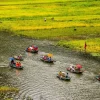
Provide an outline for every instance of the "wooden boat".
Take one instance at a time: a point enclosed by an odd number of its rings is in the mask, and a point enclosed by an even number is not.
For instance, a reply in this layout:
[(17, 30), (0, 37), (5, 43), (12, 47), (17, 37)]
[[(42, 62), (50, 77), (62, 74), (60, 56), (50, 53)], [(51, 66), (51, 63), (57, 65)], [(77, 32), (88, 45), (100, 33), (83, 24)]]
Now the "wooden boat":
[(23, 61), (23, 58), (20, 56), (14, 56), (13, 58), (16, 60)]
[(62, 80), (69, 81), (71, 80), (71, 77), (67, 76), (68, 77), (64, 76), (66, 77), (61, 76), (60, 77), (58, 73), (57, 75), (57, 79), (58, 78)]
[(55, 61), (51, 59), (51, 60), (44, 59), (43, 57), (39, 59), (41, 60), (41, 61), (49, 63), (54, 63)]
[(24, 66), (17, 67), (16, 64), (11, 64), (10, 62), (10, 67), (12, 68), (21, 69), (22, 71), (23, 67)]
[(100, 81), (100, 76), (98, 74), (95, 78)]
[(38, 50), (30, 50), (26, 49), (26, 52), (34, 53), (38, 53)]
[(73, 72), (71, 73), (82, 74), (84, 72), (82, 70), (78, 71), (80, 70), (76, 70), (72, 71), (69, 66), (67, 69), (67, 71)]

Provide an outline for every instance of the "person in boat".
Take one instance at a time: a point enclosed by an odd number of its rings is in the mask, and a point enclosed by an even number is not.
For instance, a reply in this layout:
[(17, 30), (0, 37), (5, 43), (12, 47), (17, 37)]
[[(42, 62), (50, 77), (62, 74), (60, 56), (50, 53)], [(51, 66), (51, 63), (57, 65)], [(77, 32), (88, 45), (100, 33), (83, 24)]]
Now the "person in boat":
[(66, 72), (66, 78), (70, 77), (69, 76), (68, 72), (67, 74)]
[(11, 64), (15, 64), (14, 58), (12, 61), (11, 59)]
[(21, 59), (22, 57), (21, 53), (19, 56), (18, 54), (18, 59)]
[(17, 68), (21, 67), (21, 63), (20, 62), (16, 62), (16, 67), (19, 67)]
[(15, 61), (14, 57), (11, 57), (10, 59), (11, 61), (10, 62), (11, 64), (15, 64), (15, 63), (14, 59)]
[(81, 69), (81, 68), (76, 66), (75, 69), (76, 71), (80, 71)]
[(30, 47), (34, 48), (34, 45), (33, 45)]
[(75, 71), (75, 67), (73, 65), (71, 70), (74, 72)]
[(36, 46), (32, 46), (33, 50), (37, 51), (38, 49), (39, 48), (35, 45)]
[(70, 71), (73, 71), (71, 72), (75, 71), (75, 69), (74, 65), (71, 65), (70, 67)]
[(29, 45), (26, 49), (26, 52), (28, 50), (30, 46)]
[(25, 50), (30, 51), (34, 50), (33, 49), (32, 46), (30, 46)]
[(62, 72), (62, 77), (65, 77), (66, 75), (66, 73), (64, 72)]
[(35, 45), (33, 45), (31, 46), (33, 50), (38, 50), (38, 47)]
[(33, 50), (33, 48), (31, 46), (27, 49), (29, 49), (29, 51)]
[(48, 61), (51, 61), (51, 57), (48, 57)]
[(46, 55), (44, 55), (43, 58), (44, 60), (48, 60), (48, 56)]
[(59, 75), (60, 76), (62, 76), (62, 72), (60, 70)]

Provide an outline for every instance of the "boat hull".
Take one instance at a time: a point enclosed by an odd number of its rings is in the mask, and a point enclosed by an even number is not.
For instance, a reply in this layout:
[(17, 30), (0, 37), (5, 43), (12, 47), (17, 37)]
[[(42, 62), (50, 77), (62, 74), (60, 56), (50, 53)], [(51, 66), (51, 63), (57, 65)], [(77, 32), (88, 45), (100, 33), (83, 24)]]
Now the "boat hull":
[(45, 60), (43, 58), (39, 59), (44, 62), (50, 63), (54, 63), (54, 60), (49, 60), (51, 61)]
[(15, 60), (23, 61), (23, 58), (16, 58), (14, 57)]
[(67, 71), (70, 71), (71, 73), (82, 74), (84, 72), (82, 71), (72, 71), (68, 66)]
[(57, 78), (62, 79), (60, 80), (70, 81), (72, 79), (69, 77), (62, 77), (57, 74)]
[(28, 50), (25, 51), (27, 52), (34, 53), (38, 53), (38, 51), (34, 50), (30, 51)]
[(10, 67), (13, 68), (22, 70), (23, 68), (23, 66), (19, 67), (15, 67), (17, 66), (14, 64), (10, 64)]
[(95, 78), (99, 81), (100, 81), (100, 76), (96, 76)]

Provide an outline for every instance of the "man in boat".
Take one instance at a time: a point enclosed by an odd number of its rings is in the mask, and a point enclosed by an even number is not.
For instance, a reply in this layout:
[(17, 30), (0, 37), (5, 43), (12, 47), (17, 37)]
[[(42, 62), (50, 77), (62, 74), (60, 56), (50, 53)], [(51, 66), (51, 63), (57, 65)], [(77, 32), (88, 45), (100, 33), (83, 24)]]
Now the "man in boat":
[(10, 63), (12, 64), (16, 64), (15, 63), (14, 59), (15, 61), (14, 57), (11, 57), (10, 59)]
[(67, 72), (66, 74), (66, 78), (70, 77), (69, 76)]
[(48, 57), (48, 61), (51, 61), (51, 57)]
[(73, 71), (71, 72), (75, 71), (75, 66), (73, 65), (70, 66), (70, 71)]
[(59, 75), (60, 76), (62, 76), (62, 72), (60, 70)]

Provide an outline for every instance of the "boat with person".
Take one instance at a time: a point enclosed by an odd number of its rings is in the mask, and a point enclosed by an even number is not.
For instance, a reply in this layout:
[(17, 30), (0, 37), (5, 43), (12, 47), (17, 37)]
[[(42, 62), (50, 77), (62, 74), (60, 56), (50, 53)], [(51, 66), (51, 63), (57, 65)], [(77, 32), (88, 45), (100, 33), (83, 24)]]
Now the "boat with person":
[(9, 65), (11, 68), (20, 69), (22, 70), (23, 68), (23, 66), (17, 64), (18, 62), (14, 63), (10, 63)]
[(57, 73), (57, 78), (59, 78), (61, 80), (70, 81), (71, 79), (71, 77), (67, 74), (69, 73), (62, 72), (60, 71), (58, 75)]
[(30, 47), (26, 48), (26, 52), (34, 53), (38, 53), (38, 47), (34, 45), (31, 45), (33, 46), (28, 46)]
[(80, 74), (84, 73), (83, 72), (82, 67), (82, 65), (78, 64), (76, 65), (72, 65), (66, 69), (68, 70), (66, 71), (69, 71), (73, 73)]
[(56, 61), (52, 59), (53, 54), (52, 56), (52, 54), (45, 54), (47, 55), (43, 55), (40, 59), (41, 61), (49, 63), (54, 63)]
[(18, 55), (20, 56), (14, 56), (13, 58), (16, 60), (23, 61), (23, 59), (22, 55)]
[(100, 75), (98, 75), (95, 77), (99, 82), (100, 80)]

